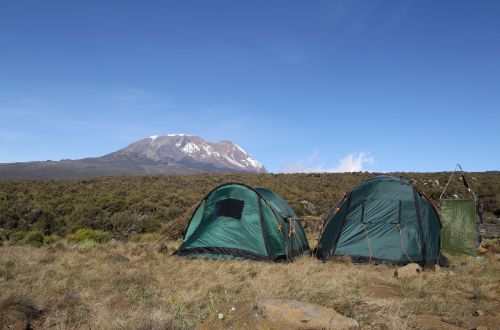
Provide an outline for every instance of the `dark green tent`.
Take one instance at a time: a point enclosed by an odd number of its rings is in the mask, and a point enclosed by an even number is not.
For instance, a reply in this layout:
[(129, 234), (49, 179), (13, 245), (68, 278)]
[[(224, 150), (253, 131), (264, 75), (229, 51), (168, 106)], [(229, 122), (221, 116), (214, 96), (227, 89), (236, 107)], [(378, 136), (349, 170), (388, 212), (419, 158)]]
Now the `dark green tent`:
[(354, 262), (365, 263), (380, 263), (403, 264), (413, 262), (428, 266), (435, 264), (439, 258), (440, 250), (440, 235), (441, 225), (439, 217), (431, 202), (406, 180), (389, 176), (378, 176), (359, 185), (345, 196), (325, 217), (322, 232), (318, 246), (318, 257), (324, 259), (337, 255), (349, 255)]
[(176, 252), (177, 255), (193, 257), (220, 258), (242, 258), (258, 260), (290, 260), (309, 249), (306, 236), (291, 207), (278, 195), (264, 188), (253, 189), (240, 183), (229, 183), (220, 186), (211, 191), (200, 204), (191, 219), (182, 244)]

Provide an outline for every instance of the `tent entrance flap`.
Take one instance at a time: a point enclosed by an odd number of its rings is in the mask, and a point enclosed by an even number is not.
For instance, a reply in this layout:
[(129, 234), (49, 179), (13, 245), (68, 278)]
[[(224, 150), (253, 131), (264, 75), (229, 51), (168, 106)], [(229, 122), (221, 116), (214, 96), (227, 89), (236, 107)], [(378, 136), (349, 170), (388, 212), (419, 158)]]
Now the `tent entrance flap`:
[(215, 207), (215, 214), (218, 216), (222, 216), (231, 218), (241, 220), (242, 213), (244, 205), (244, 201), (230, 198), (217, 201)]

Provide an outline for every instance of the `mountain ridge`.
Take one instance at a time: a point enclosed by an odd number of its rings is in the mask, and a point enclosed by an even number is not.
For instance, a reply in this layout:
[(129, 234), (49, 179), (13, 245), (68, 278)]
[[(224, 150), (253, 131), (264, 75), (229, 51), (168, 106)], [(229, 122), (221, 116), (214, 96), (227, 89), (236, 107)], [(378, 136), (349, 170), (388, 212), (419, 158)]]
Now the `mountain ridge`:
[(267, 173), (265, 167), (238, 145), (228, 140), (213, 142), (207, 141), (198, 136), (183, 134), (168, 134), (166, 135), (155, 135), (136, 141), (121, 149), (99, 157), (89, 157), (75, 160), (65, 159), (57, 161), (40, 161), (9, 163), (0, 164), (0, 178), (9, 179), (74, 179), (116, 175), (132, 175), (171, 174), (176, 175), (206, 173), (228, 173), (232, 172), (255, 173)]

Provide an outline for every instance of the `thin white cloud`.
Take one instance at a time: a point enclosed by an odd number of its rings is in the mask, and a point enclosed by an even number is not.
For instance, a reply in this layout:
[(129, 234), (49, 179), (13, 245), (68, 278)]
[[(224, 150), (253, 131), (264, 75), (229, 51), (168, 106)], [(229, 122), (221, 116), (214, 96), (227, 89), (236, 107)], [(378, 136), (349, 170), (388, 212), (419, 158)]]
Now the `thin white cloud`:
[(369, 165), (374, 163), (374, 158), (370, 153), (362, 152), (349, 154), (342, 158), (337, 165), (333, 167), (329, 167), (317, 162), (319, 161), (319, 151), (314, 151), (307, 159), (294, 162), (280, 166), (280, 172), (285, 173), (309, 173), (328, 172), (332, 173), (349, 172), (358, 172), (366, 170), (364, 166)]
[(373, 164), (374, 158), (368, 153), (361, 152), (357, 154), (348, 154), (345, 158), (341, 159), (339, 165), (332, 169), (327, 172), (358, 172), (363, 171), (363, 164)]
[(317, 150), (315, 151), (308, 157), (307, 161), (310, 163), (312, 163), (319, 160), (319, 151)]

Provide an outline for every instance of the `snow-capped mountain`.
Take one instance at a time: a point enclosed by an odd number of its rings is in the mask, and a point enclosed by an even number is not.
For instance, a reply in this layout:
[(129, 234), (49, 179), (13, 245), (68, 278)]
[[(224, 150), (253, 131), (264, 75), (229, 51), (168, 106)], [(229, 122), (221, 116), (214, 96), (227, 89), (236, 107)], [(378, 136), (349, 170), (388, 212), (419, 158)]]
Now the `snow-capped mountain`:
[(209, 142), (197, 136), (193, 136), (184, 134), (170, 134), (162, 136), (156, 135), (138, 141), (108, 156), (121, 156), (144, 157), (150, 160), (158, 162), (164, 162), (174, 164), (190, 164), (196, 168), (202, 169), (208, 167), (219, 169), (224, 172), (230, 171), (247, 172), (265, 172), (264, 166), (252, 157), (243, 149), (230, 141), (221, 141), (217, 143)]
[(242, 148), (230, 141), (221, 141), (217, 143), (206, 141), (200, 137), (183, 134), (169, 134), (167, 135), (155, 135), (135, 142), (122, 149), (100, 157), (95, 157), (76, 160), (46, 161), (4, 164), (0, 164), (0, 178), (25, 179), (66, 179), (116, 175), (178, 174), (188, 174), (218, 172), (237, 172), (260, 173), (266, 172), (264, 166), (250, 155)]

